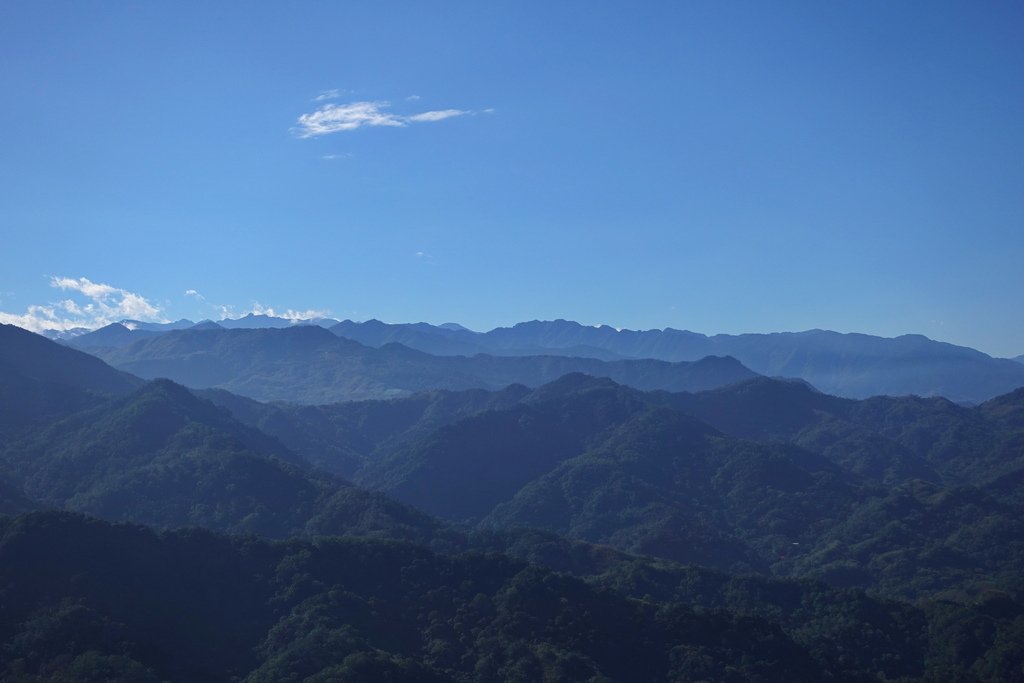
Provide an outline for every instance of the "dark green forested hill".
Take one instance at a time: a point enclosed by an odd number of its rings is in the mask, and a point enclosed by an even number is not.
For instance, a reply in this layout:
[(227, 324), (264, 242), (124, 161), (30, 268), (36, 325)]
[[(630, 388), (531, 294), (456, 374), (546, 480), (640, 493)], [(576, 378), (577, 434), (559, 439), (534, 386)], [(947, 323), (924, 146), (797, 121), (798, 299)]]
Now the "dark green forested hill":
[(0, 618), (0, 660), (4, 678), (60, 677), (68, 680), (429, 681), (651, 681), (707, 679), (821, 681), (829, 675), (806, 651), (765, 620), (697, 610), (683, 605), (632, 601), (613, 592), (597, 591), (583, 582), (496, 555), (439, 556), (412, 545), (339, 539), (272, 545), (254, 540), (231, 540), (198, 531), (158, 535), (140, 528), (115, 526), (65, 515), (43, 514), (6, 521), (0, 539), (0, 599), (5, 607)]
[(320, 467), (344, 477), (351, 477), (369, 461), (381, 459), (388, 453), (425, 437), (440, 427), (481, 412), (509, 407), (523, 399), (531, 391), (523, 385), (513, 385), (496, 392), (474, 389), (459, 391), (433, 390), (405, 398), (349, 402), (320, 405), (266, 404), (216, 389), (199, 391), (199, 395), (227, 409), (241, 422), (275, 435), (290, 449)]
[[(533, 526), (634, 552), (725, 568), (754, 569), (792, 576), (820, 576), (836, 584), (868, 587), (907, 597), (964, 589), (976, 592), (989, 582), (1012, 591), (1020, 590), (1024, 460), (1024, 393), (1015, 392), (970, 409), (939, 398), (876, 398), (860, 401), (827, 396), (801, 383), (761, 378), (695, 394), (646, 393), (599, 379), (571, 375), (528, 392), (423, 395), (415, 398), (308, 408), (273, 406), (259, 425), (296, 443), (313, 459), (362, 483), (453, 521), (483, 523), (491, 527)], [(355, 444), (359, 447), (340, 460), (313, 441)], [(683, 420), (685, 413), (699, 418), (701, 439), (686, 441), (696, 422)], [(299, 421), (300, 410), (318, 417)]]
[(817, 392), (802, 384), (760, 378), (712, 391), (666, 397), (667, 405), (694, 415), (731, 435), (759, 439), (784, 437), (865, 475), (891, 484), (917, 478), (950, 485), (979, 484), (1024, 466), (1024, 391), (1018, 390), (975, 407), (964, 407), (941, 398), (899, 397), (875, 397), (861, 401), (840, 399)]
[(59, 507), (114, 520), (127, 520), (163, 527), (196, 525), (224, 531), (256, 533), (278, 538), (307, 533), (350, 533), (381, 534), (424, 541), (443, 536), (440, 525), (426, 516), (313, 469), (274, 438), (236, 421), (230, 413), (167, 380), (156, 380), (124, 396), (108, 399), (19, 438), (0, 444), (0, 477), (8, 482), (0, 489), (5, 507), (15, 512), (34, 506)]
[[(731, 569), (768, 571), (788, 576), (821, 576), (838, 585), (857, 585), (909, 597), (963, 587), (977, 592), (987, 581), (1016, 592), (1022, 557), (1021, 501), (1013, 484), (1022, 459), (1016, 393), (972, 409), (942, 399), (884, 398), (856, 401), (826, 396), (800, 383), (760, 379), (700, 394), (645, 393), (604, 380), (572, 375), (528, 393), (488, 403), (479, 395), (457, 401), (473, 414), (446, 411), (436, 430), (406, 431), (424, 404), (438, 400), (422, 397), (392, 432), (372, 416), (411, 409), (407, 399), (345, 408), (375, 430), (362, 429), (360, 451), (344, 465), (362, 462), (353, 480), (452, 521), (498, 527), (533, 526), (638, 553)], [(295, 424), (293, 409), (276, 408), (284, 424)]]
[(356, 481), (366, 486), (386, 491), (398, 498), (430, 512), (455, 520), (478, 520), (497, 504), (511, 497), (519, 488), (553, 468), (562, 460), (584, 449), (589, 440), (620, 423), (644, 408), (640, 393), (609, 382), (573, 374), (541, 389), (510, 408), (484, 412), (441, 428), (424, 439), (370, 462), (357, 473)]
[(1019, 681), (1024, 660), (1024, 607), (996, 593), (968, 606), (943, 601), (916, 607), (810, 583), (759, 579), (634, 561), (586, 582), (492, 553), (445, 556), (405, 543), (340, 538), (272, 544), (252, 538), (228, 538), (197, 530), (158, 534), (138, 527), (108, 524), (64, 513), (41, 513), (0, 521), (0, 674), (5, 680), (182, 681), (551, 681), (979, 681)]
[(789, 553), (794, 543), (807, 542), (850, 512), (861, 494), (859, 482), (825, 459), (786, 445), (762, 445), (725, 438), (710, 427), (690, 417), (665, 409), (652, 409), (623, 424), (601, 444), (563, 462), (516, 493), (511, 500), (495, 507), (483, 523), (488, 526), (534, 526), (644, 554), (660, 556), (682, 562), (736, 569), (765, 569), (779, 553)]

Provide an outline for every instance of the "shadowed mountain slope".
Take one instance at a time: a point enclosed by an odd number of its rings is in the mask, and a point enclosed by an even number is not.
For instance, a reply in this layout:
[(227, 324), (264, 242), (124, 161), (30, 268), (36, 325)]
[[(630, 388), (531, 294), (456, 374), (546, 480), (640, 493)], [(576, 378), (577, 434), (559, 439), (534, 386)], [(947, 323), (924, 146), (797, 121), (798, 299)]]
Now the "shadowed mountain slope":
[[(761, 379), (700, 395), (647, 393), (574, 374), (532, 391), (511, 407), (483, 412), (449, 423), (429, 435), (369, 460), (354, 476), (355, 481), (446, 519), (493, 528), (536, 527), (633, 552), (735, 570), (823, 576), (838, 584), (874, 587), (906, 596), (992, 581), (1015, 591), (1024, 548), (1011, 540), (1023, 532), (1017, 500), (1006, 490), (1013, 480), (1004, 478), (1000, 489), (982, 489), (986, 473), (1019, 471), (1021, 454), (997, 447), (1016, 438), (1012, 426), (1004, 430), (980, 417), (985, 408), (963, 408), (942, 399), (874, 399), (859, 402), (822, 395), (801, 384)], [(725, 426), (748, 435), (739, 439), (679, 411), (680, 406), (709, 417), (728, 415)], [(780, 427), (768, 429), (755, 410), (760, 401), (769, 401)], [(890, 573), (877, 558), (902, 553), (906, 567)], [(980, 552), (971, 535), (999, 545), (1001, 552)], [(1011, 396), (987, 408), (1013, 416)], [(925, 520), (911, 527), (901, 515), (905, 512)], [(920, 438), (944, 425), (936, 440)], [(870, 554), (857, 549), (873, 539)], [(893, 500), (917, 500), (913, 505), (896, 505)], [(849, 522), (855, 519), (871, 520), (861, 526)], [(769, 438), (755, 436), (767, 428)], [(746, 422), (735, 415), (754, 415)]]
[(66, 415), (94, 404), (103, 397), (123, 394), (141, 385), (142, 380), (112, 368), (95, 357), (66, 347), (35, 334), (10, 325), (0, 325), (0, 438), (9, 438), (62, 415)]
[(0, 324), (0, 366), (5, 376), (16, 374), (20, 377), (54, 386), (98, 394), (113, 395), (122, 394), (139, 386), (143, 382), (126, 373), (118, 371), (91, 355), (74, 350), (12, 325)]
[(242, 397), (220, 389), (200, 390), (198, 394), (227, 409), (239, 420), (277, 437), (291, 449), (319, 467), (349, 479), (368, 462), (383, 458), (388, 453), (425, 437), (440, 427), (481, 412), (509, 407), (517, 403), (532, 390), (522, 385), (511, 385), (497, 392), (475, 389), (454, 392), (441, 390), (420, 393), (404, 398), (347, 402), (319, 405), (268, 404)]
[(354, 478), (362, 485), (386, 491), (397, 498), (434, 514), (457, 520), (478, 520), (528, 482), (553, 468), (562, 460), (582, 451), (590, 440), (645, 408), (641, 393), (606, 380), (598, 380), (580, 375), (569, 375), (530, 394), (522, 402), (507, 409), (484, 412), (441, 428), (426, 438), (368, 463)]

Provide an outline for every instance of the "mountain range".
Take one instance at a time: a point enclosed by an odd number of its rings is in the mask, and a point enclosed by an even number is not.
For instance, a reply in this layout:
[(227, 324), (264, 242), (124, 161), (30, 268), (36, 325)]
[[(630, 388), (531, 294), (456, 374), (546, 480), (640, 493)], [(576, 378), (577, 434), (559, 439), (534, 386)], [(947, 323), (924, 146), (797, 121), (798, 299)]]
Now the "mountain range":
[(566, 355), (629, 358), (651, 358), (673, 362), (694, 360), (711, 355), (734, 357), (752, 370), (765, 376), (801, 378), (825, 393), (860, 399), (875, 395), (941, 395), (960, 402), (979, 402), (1024, 385), (1024, 372), (1007, 359), (997, 359), (970, 348), (934, 341), (918, 334), (890, 338), (816, 330), (792, 333), (721, 335), (708, 336), (692, 332), (672, 329), (639, 331), (617, 329), (607, 326), (587, 326), (564, 320), (526, 322), (481, 333), (435, 327), (423, 324), (389, 325), (373, 320), (363, 323), (344, 321), (330, 329), (336, 333), (374, 347), (394, 342), (439, 355), (479, 353), (510, 354), (560, 353)]
[[(645, 391), (576, 372), (533, 388), (514, 384), (500, 390), (435, 390), (405, 398), (311, 406), (261, 403), (217, 389), (195, 393), (169, 381), (114, 383), (126, 375), (87, 356), (12, 327), (2, 335), (18, 339), (23, 350), (9, 355), (12, 366), (29, 366), (18, 357), (46, 357), (50, 374), (87, 363), (104, 372), (90, 381), (95, 397), (91, 405), (52, 408), (42, 428), (28, 428), (8, 439), (0, 457), (9, 484), (32, 503), (160, 526), (195, 524), (222, 531), (247, 531), (275, 537), (329, 533), (377, 533), (365, 521), (410, 538), (445, 538), (444, 522), (482, 530), (532, 527), (630, 552), (736, 571), (824, 577), (840, 585), (859, 585), (902, 597), (989, 582), (1015, 589), (1020, 547), (999, 540), (1024, 536), (1017, 482), (1024, 474), (1024, 390), (970, 409), (940, 398), (843, 399), (820, 393), (802, 383), (752, 376), (716, 389), (691, 392)], [(317, 327), (283, 330), (179, 331), (141, 342), (147, 345), (214, 333), (243, 345), (253, 333), (278, 339), (289, 352), (311, 337), (309, 347), (322, 353), (321, 343), (358, 346)], [(908, 557), (901, 572), (878, 569), (873, 557), (898, 552)], [(354, 511), (374, 500), (379, 513), (369, 519)], [(903, 517), (912, 511), (919, 527), (911, 533)], [(876, 545), (874, 554), (860, 550), (869, 536)]]
[[(167, 379), (143, 380), (74, 349), (7, 325), (0, 328), (0, 416), (6, 416), (0, 439), (0, 679), (169, 680), (617, 681), (645, 680), (826, 681), (1017, 681), (1024, 667), (1024, 389), (969, 407), (938, 397), (841, 398), (818, 392), (804, 382), (744, 374), (735, 381), (686, 391), (644, 389), (577, 372), (529, 385), (459, 389), (432, 386), (406, 397), (316, 405), (260, 402), (219, 388), (191, 389)], [(373, 356), (380, 352), (313, 327), (276, 330), (176, 330), (129, 345), (165, 344), (175, 362), (196, 338), (213, 334), (226, 362), (239, 347), (269, 369), (350, 353)]]
[[(762, 378), (697, 394), (636, 391), (605, 380), (575, 374), (531, 391), (514, 387), (502, 392), (438, 392), (402, 399), (319, 406), (238, 406), (240, 400), (211, 395), (243, 420), (274, 434), (317, 465), (449, 521), (489, 528), (533, 527), (635, 553), (732, 570), (818, 576), (908, 597), (997, 578), (1003, 586), (1017, 583), (1021, 548), (1008, 540), (1022, 535), (1018, 483), (1024, 473), (1024, 391), (1004, 396), (975, 408), (963, 408), (944, 399), (882, 398), (860, 401), (826, 396), (797, 383)], [(899, 570), (877, 566), (876, 556), (902, 557)]]
[(296, 326), (285, 329), (197, 329), (177, 330), (139, 340), (117, 349), (88, 349), (114, 366), (144, 378), (166, 377), (194, 388), (221, 388), (259, 400), (316, 403), (406, 395), (427, 389), (501, 388), (514, 383), (536, 387), (571, 371), (606, 376), (642, 389), (693, 390), (718, 387), (756, 375), (733, 358), (710, 357), (691, 362), (669, 362), (649, 359), (612, 361), (562, 356), (435, 356), (394, 343), (376, 349), (336, 335), (318, 326)]
[(191, 325), (189, 320), (165, 325), (126, 320), (83, 335), (63, 338), (65, 343), (110, 359), (118, 358), (114, 351), (153, 336), (191, 327), (198, 329), (281, 329), (310, 324), (330, 329), (334, 334), (377, 349), (396, 343), (435, 356), (561, 356), (609, 361), (650, 359), (671, 362), (694, 361), (709, 356), (730, 356), (762, 376), (801, 378), (825, 393), (852, 398), (864, 398), (875, 395), (939, 395), (961, 403), (978, 403), (1024, 385), (1023, 357), (1001, 360), (969, 348), (931, 340), (918, 334), (890, 338), (816, 330), (792, 333), (724, 335), (710, 336), (671, 328), (642, 331), (621, 330), (607, 326), (586, 326), (564, 320), (527, 322), (479, 333), (453, 323), (435, 326), (424, 323), (388, 324), (375, 320), (360, 322), (319, 319), (300, 321), (251, 314), (247, 317)]

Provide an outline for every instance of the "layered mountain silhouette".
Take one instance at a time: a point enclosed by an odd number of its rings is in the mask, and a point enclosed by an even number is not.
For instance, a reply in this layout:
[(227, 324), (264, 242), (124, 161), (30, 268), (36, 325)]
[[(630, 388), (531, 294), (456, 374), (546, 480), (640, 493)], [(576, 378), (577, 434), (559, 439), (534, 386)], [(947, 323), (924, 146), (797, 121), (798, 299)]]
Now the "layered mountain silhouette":
[(733, 358), (708, 357), (698, 361), (672, 363), (650, 359), (614, 361), (558, 356), (435, 356), (397, 344), (374, 348), (337, 336), (318, 326), (296, 326), (285, 329), (181, 330), (139, 340), (123, 348), (93, 351), (112, 365), (145, 378), (166, 377), (194, 388), (221, 388), (256, 399), (314, 403), (405, 395), (431, 389), (501, 388), (515, 383), (534, 387), (574, 371), (612, 378), (619, 382), (642, 389), (695, 390), (719, 387), (756, 375)]
[[(276, 436), (322, 467), (445, 519), (489, 529), (532, 527), (641, 554), (735, 570), (825, 577), (836, 584), (870, 586), (905, 597), (991, 579), (1016, 586), (1015, 569), (1023, 559), (1011, 539), (1024, 532), (1018, 519), (1024, 499), (1017, 490), (1024, 468), (1024, 390), (969, 409), (941, 398), (881, 397), (860, 401), (824, 395), (801, 383), (757, 378), (720, 389), (696, 393), (642, 392), (606, 380), (573, 374), (533, 390), (514, 386), (502, 392), (432, 392), (408, 398), (318, 406), (266, 406), (216, 392), (207, 395)], [(897, 565), (882, 569), (874, 559), (884, 554), (902, 558)]]
[[(563, 680), (811, 680), (862, 681), (1015, 680), (1023, 664), (1024, 586), (1024, 388), (969, 408), (938, 397), (838, 398), (803, 383), (756, 376), (702, 391), (644, 390), (576, 372), (533, 386), (514, 384), (495, 390), (433, 388), (405, 397), (322, 405), (266, 404), (219, 389), (191, 390), (165, 378), (144, 382), (83, 353), (15, 328), (0, 328), (0, 415), (11, 416), (0, 436), (0, 516), (0, 541), (0, 578), (6, 598), (0, 618), (0, 678), (87, 680)], [(276, 330), (179, 330), (131, 342), (163, 348), (177, 362), (187, 340), (213, 334), (222, 364), (260, 338), (246, 368), (280, 368), (322, 356), (371, 356), (393, 349), (414, 358), (428, 355), (395, 345), (373, 350), (315, 327)], [(158, 533), (122, 523), (206, 528)]]
[(481, 333), (435, 327), (421, 323), (390, 325), (373, 320), (361, 324), (346, 320), (330, 329), (337, 334), (373, 346), (396, 342), (439, 355), (474, 353), (512, 354), (541, 352), (576, 356), (613, 354), (621, 358), (652, 358), (674, 362), (690, 361), (710, 355), (731, 356), (761, 375), (804, 379), (825, 393), (861, 399), (874, 395), (941, 395), (956, 401), (979, 402), (1024, 385), (1024, 371), (1005, 359), (997, 359), (970, 348), (934, 341), (917, 334), (891, 338), (816, 330), (792, 333), (721, 335), (710, 336), (671, 328), (642, 331), (620, 330), (607, 326), (586, 326), (567, 320), (526, 322)]
[(359, 322), (324, 319), (296, 320), (251, 314), (242, 318), (192, 324), (190, 320), (166, 324), (125, 321), (85, 334), (61, 336), (66, 344), (107, 357), (114, 349), (124, 347), (152, 334), (187, 328), (284, 329), (301, 325), (316, 325), (330, 329), (334, 334), (378, 349), (395, 343), (436, 356), (562, 356), (603, 360), (653, 359), (671, 362), (694, 361), (709, 356), (732, 356), (759, 375), (803, 379), (825, 393), (852, 398), (886, 395), (943, 396), (957, 402), (978, 403), (1024, 385), (1024, 355), (1013, 359), (998, 359), (969, 348), (931, 340), (918, 334), (890, 338), (816, 330), (792, 333), (721, 335), (710, 336), (671, 328), (640, 331), (618, 329), (607, 326), (586, 326), (567, 320), (526, 322), (481, 333), (454, 323), (433, 326), (427, 323), (389, 324), (374, 320)]
[[(123, 346), (140, 338), (176, 330), (220, 328), (227, 329), (279, 329), (297, 326), (315, 325), (327, 328), (340, 324), (336, 319), (319, 317), (306, 319), (286, 318), (264, 314), (251, 313), (238, 318), (225, 318), (218, 321), (204, 320), (197, 323), (187, 319), (164, 323), (133, 320), (127, 319), (112, 323), (94, 330), (80, 328), (59, 334), (53, 331), (47, 331), (42, 334), (49, 338), (64, 341), (69, 345), (78, 348), (113, 347)], [(129, 335), (124, 332), (143, 333)]]

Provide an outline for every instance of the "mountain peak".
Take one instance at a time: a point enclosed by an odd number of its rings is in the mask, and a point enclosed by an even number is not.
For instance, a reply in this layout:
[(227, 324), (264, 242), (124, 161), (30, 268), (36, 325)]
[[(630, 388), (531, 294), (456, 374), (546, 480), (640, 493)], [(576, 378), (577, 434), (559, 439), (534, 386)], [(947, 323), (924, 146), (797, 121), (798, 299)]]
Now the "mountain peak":
[(599, 377), (579, 372), (571, 372), (560, 377), (533, 390), (530, 395), (531, 400), (540, 400), (557, 396), (561, 396), (596, 389), (606, 389), (621, 388), (620, 384), (607, 377)]

